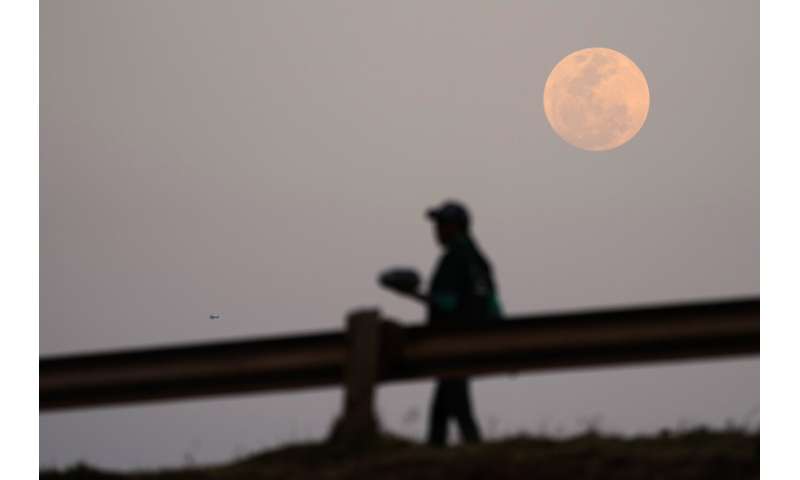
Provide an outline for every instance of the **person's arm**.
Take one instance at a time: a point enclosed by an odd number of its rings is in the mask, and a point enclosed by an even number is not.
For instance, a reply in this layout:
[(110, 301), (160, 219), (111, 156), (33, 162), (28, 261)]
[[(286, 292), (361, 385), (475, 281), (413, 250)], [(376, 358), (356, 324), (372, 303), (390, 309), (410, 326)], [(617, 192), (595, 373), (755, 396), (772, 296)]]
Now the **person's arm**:
[(394, 290), (396, 293), (401, 295), (406, 296), (426, 305), (430, 305), (430, 297), (418, 291), (406, 291), (397, 289), (399, 290)]
[(437, 272), (435, 287), (431, 292), (428, 299), (428, 303), (437, 318), (441, 320), (453, 318), (457, 311), (463, 307), (462, 302), (464, 302), (468, 282), (466, 257), (459, 251), (450, 251), (443, 259)]
[(458, 296), (456, 293), (444, 292), (438, 293), (431, 295), (427, 295), (417, 291), (399, 291), (395, 291), (400, 294), (416, 300), (424, 305), (432, 307), (444, 313), (450, 313), (456, 310), (458, 303)]

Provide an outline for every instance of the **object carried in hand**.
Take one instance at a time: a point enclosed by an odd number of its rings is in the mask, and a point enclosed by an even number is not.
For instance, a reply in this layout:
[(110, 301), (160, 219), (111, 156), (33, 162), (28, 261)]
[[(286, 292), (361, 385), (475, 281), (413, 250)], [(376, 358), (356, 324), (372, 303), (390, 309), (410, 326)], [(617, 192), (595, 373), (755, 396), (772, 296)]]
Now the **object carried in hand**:
[(420, 276), (414, 269), (408, 268), (391, 268), (383, 271), (378, 278), (380, 285), (391, 290), (398, 291), (402, 293), (415, 293), (419, 287), (420, 281)]

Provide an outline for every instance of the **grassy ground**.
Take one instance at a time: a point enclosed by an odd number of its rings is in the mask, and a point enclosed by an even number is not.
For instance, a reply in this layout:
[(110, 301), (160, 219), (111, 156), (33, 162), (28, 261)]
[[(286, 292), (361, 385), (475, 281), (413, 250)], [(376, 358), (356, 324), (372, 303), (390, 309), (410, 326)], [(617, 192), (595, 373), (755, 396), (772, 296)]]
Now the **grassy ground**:
[(85, 479), (156, 480), (210, 479), (219, 480), (262, 479), (441, 479), (510, 479), (629, 480), (758, 479), (759, 455), (759, 435), (741, 432), (696, 430), (679, 434), (663, 433), (654, 437), (618, 438), (589, 433), (569, 439), (557, 440), (539, 437), (519, 437), (472, 446), (435, 449), (393, 437), (385, 437), (357, 455), (327, 444), (312, 444), (289, 446), (255, 455), (226, 465), (154, 472), (119, 474), (78, 466), (59, 472), (53, 471), (41, 472), (40, 478), (71, 480)]

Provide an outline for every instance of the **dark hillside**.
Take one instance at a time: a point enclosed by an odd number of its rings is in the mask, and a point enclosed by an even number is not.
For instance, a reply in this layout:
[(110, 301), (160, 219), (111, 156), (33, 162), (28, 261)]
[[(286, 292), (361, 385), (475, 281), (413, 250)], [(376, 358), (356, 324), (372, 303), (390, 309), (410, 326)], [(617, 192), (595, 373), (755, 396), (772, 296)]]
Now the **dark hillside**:
[(223, 480), (256, 479), (441, 479), (503, 479), (635, 480), (756, 479), (759, 471), (759, 435), (739, 432), (711, 432), (704, 429), (677, 434), (664, 433), (654, 437), (622, 438), (586, 434), (569, 439), (557, 440), (539, 437), (519, 437), (473, 446), (465, 446), (446, 449), (433, 449), (393, 437), (386, 437), (363, 454), (355, 455), (324, 444), (314, 444), (290, 446), (259, 454), (225, 465), (166, 471), (117, 474), (80, 466), (59, 472), (41, 472), (40, 478), (69, 480), (90, 479), (150, 480), (218, 479)]

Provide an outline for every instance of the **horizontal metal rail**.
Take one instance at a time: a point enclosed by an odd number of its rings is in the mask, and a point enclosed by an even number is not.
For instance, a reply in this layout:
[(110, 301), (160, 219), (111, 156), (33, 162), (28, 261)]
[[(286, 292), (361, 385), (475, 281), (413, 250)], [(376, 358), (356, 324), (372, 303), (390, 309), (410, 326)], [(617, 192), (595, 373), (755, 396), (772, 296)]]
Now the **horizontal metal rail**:
[[(444, 376), (481, 375), (543, 369), (596, 366), (734, 355), (757, 354), (759, 347), (759, 299), (744, 299), (731, 301), (516, 317), (479, 325), (405, 326), (386, 321), (382, 322), (378, 382), (390, 382)], [(40, 358), (40, 410), (49, 410), (262, 391), (343, 385), (351, 336), (341, 331), (301, 336), (105, 353)]]
[(479, 375), (505, 372), (584, 367), (736, 355), (757, 354), (759, 349), (759, 300), (749, 300), (545, 315), (507, 319), (489, 327), (477, 325), (451, 328), (409, 327), (400, 332), (403, 336), (401, 352), (388, 362), (383, 378), (390, 381), (436, 376)]

